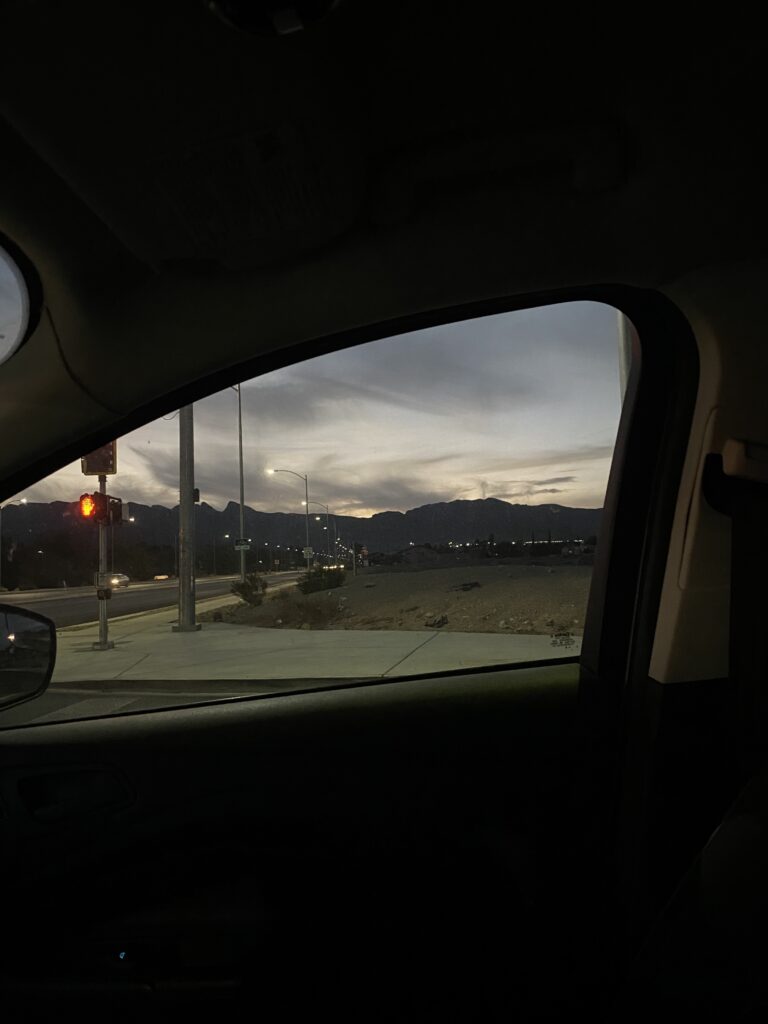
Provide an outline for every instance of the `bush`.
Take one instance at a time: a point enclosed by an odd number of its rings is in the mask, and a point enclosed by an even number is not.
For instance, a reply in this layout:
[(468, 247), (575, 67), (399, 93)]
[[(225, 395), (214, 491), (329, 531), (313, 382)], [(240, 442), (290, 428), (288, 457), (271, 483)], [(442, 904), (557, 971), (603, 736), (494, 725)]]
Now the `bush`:
[(338, 588), (344, 583), (345, 577), (345, 573), (343, 569), (333, 569), (327, 570), (320, 569), (305, 573), (298, 583), (298, 589), (304, 594), (308, 594)]
[(243, 582), (239, 581), (232, 584), (231, 591), (252, 607), (256, 607), (262, 604), (264, 592), (266, 591), (267, 583), (257, 573), (247, 573)]

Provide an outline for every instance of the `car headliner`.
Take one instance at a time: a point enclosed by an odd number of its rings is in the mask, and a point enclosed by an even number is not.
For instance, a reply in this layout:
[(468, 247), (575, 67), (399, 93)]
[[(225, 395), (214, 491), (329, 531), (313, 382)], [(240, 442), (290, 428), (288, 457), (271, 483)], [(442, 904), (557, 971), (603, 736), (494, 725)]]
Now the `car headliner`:
[(286, 37), (247, 34), (228, 27), (200, 3), (16, 1), (3, 6), (5, 80), (0, 127), (0, 230), (37, 268), (45, 305), (30, 340), (0, 371), (0, 436), (0, 496), (11, 494), (95, 444), (177, 404), (181, 388), (191, 398), (213, 389), (205, 377), (222, 370), (218, 385), (237, 379), (243, 364), (288, 349), (380, 324), (505, 296), (546, 293), (600, 282), (663, 288), (694, 269), (762, 257), (766, 222), (764, 174), (764, 42), (752, 29), (717, 21), (711, 33), (633, 25), (627, 36), (610, 23), (537, 19), (527, 12), (408, 2), (344, 2), (323, 22)]

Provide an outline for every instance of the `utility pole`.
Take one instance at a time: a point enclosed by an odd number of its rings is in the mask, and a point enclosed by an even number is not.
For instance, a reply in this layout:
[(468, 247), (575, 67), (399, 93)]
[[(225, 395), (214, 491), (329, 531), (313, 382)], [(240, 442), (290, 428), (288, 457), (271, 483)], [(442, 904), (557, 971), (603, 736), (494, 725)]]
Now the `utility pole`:
[[(108, 627), (107, 594), (110, 590), (106, 578), (108, 572), (107, 563), (107, 523), (100, 521), (98, 527), (99, 561), (98, 579), (99, 583), (98, 592), (99, 598), (98, 602), (99, 614), (99, 640), (91, 646), (96, 650), (105, 650), (112, 649), (115, 644), (108, 639)], [(107, 495), (107, 476), (99, 473), (98, 477), (100, 494)]]
[(310, 550), (310, 530), (309, 526), (310, 518), (309, 504), (308, 487), (308, 474), (304, 476), (305, 490), (305, 508), (306, 556), (306, 562), (308, 575), (311, 571), (311, 555), (309, 554)]
[(193, 405), (182, 407), (179, 414), (180, 436), (180, 492), (179, 515), (179, 572), (178, 625), (172, 627), (174, 632), (192, 632), (200, 629), (200, 625), (195, 623), (195, 553), (194, 518), (195, 514), (194, 491), (194, 440)]
[[(240, 510), (239, 517), (239, 540), (242, 546), (245, 540), (244, 517), (244, 484), (243, 451), (242, 414), (241, 384), (237, 384), (238, 402), (239, 451)], [(245, 548), (241, 546), (239, 553), (240, 557), (240, 579), (241, 583), (245, 581), (246, 569), (246, 552)]]

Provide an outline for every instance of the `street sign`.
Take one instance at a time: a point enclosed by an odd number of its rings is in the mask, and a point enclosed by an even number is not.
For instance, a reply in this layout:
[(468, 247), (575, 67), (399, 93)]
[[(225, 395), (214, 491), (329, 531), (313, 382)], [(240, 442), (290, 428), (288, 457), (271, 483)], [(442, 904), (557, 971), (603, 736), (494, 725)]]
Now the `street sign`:
[(117, 453), (116, 440), (99, 448), (81, 459), (81, 467), (83, 475), (114, 475), (117, 471)]
[(247, 541), (236, 541), (234, 545), (235, 550), (241, 550), (246, 551), (250, 550), (251, 546)]
[(303, 556), (305, 559), (313, 557), (313, 551), (312, 547), (303, 547)]

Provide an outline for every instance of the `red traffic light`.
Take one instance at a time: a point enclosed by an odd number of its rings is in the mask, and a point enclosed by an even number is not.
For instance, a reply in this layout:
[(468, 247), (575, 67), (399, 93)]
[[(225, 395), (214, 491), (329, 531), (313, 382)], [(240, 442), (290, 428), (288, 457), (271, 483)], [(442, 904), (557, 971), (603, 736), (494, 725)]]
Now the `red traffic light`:
[(81, 495), (79, 502), (79, 512), (82, 519), (102, 525), (108, 524), (110, 520), (110, 498), (105, 494), (98, 492)]
[(95, 516), (97, 508), (93, 495), (89, 494), (84, 494), (80, 496), (79, 507), (80, 516), (84, 519), (93, 519)]

